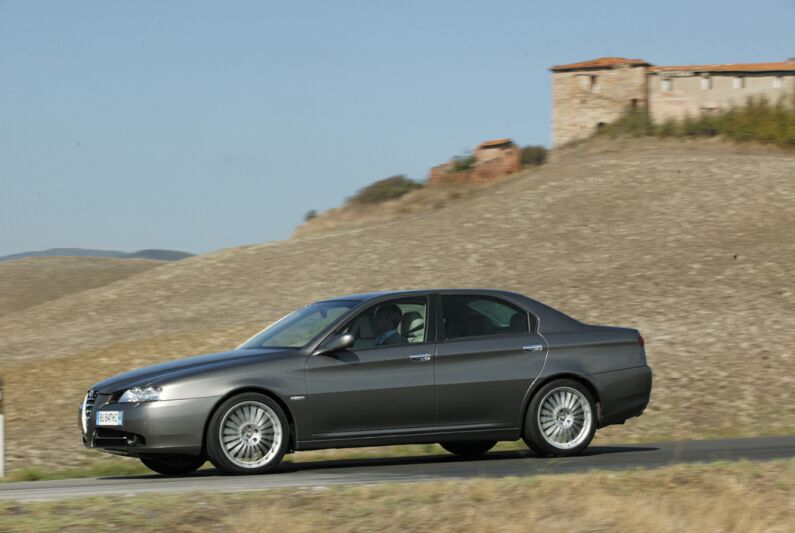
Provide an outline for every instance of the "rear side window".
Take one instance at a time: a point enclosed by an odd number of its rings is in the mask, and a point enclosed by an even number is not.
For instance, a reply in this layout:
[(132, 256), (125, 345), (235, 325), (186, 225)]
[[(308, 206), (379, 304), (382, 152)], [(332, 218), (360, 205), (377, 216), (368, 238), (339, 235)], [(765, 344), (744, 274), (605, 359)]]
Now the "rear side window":
[(460, 338), (511, 333), (528, 333), (530, 329), (530, 324), (527, 313), (519, 307), (502, 299), (492, 297), (475, 295), (442, 295), (442, 307), (444, 339), (447, 340)]

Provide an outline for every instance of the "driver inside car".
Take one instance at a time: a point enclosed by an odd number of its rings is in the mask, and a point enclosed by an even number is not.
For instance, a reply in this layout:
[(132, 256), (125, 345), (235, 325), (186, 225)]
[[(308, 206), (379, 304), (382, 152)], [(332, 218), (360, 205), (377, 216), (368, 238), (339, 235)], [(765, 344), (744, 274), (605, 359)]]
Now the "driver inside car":
[(375, 346), (408, 344), (408, 341), (398, 333), (397, 328), (402, 317), (402, 313), (399, 307), (394, 304), (385, 304), (376, 310), (373, 317), (373, 329), (376, 336)]

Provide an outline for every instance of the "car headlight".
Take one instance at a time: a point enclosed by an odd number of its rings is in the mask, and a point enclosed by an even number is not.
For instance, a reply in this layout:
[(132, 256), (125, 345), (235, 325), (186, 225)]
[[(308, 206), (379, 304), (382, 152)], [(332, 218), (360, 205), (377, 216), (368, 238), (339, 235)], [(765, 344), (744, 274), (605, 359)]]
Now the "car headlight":
[(125, 391), (118, 400), (118, 403), (133, 403), (154, 401), (159, 400), (160, 394), (162, 391), (162, 387), (156, 387), (149, 386), (145, 387), (134, 387)]

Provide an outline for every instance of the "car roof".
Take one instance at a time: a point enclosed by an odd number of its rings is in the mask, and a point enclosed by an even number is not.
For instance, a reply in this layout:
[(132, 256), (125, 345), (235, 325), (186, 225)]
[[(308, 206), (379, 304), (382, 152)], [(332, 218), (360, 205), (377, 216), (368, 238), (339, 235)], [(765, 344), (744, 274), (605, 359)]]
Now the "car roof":
[(497, 289), (477, 288), (446, 288), (442, 289), (425, 289), (407, 290), (385, 291), (377, 291), (352, 294), (326, 299), (321, 301), (339, 301), (343, 300), (352, 301), (367, 301), (389, 296), (410, 296), (418, 294), (433, 293), (438, 293), (442, 294), (449, 293), (467, 293), (523, 296), (516, 293)]

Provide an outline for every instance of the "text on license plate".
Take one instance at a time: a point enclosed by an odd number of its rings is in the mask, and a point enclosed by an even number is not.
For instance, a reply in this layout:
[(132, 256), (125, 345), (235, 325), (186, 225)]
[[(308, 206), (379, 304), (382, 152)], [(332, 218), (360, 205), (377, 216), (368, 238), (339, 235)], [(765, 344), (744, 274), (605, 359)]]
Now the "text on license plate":
[(123, 412), (119, 411), (98, 411), (96, 415), (96, 426), (122, 426)]

